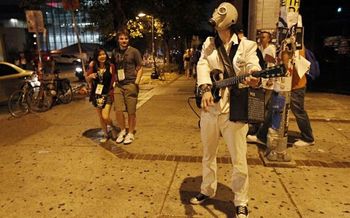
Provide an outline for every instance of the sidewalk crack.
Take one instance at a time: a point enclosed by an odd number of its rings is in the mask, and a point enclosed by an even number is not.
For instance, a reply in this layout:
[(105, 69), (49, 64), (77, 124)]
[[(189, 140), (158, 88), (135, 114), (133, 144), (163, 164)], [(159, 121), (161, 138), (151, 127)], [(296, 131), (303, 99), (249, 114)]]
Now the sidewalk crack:
[(287, 196), (290, 200), (293, 206), (295, 207), (296, 211), (296, 212), (299, 216), (301, 218), (303, 217), (298, 207), (297, 206), (296, 202), (294, 201), (291, 194), (288, 190), (281, 178), (280, 179), (279, 174), (276, 170), (276, 168), (273, 168), (273, 172), (277, 175), (281, 185), (282, 185), (283, 188), (287, 195)]
[(175, 173), (176, 174), (179, 162), (176, 162), (175, 168), (171, 179), (167, 190), (164, 197), (161, 207), (160, 212), (159, 210), (159, 215), (161, 215), (165, 204), (165, 202), (169, 193), (171, 187), (173, 183), (175, 177)]

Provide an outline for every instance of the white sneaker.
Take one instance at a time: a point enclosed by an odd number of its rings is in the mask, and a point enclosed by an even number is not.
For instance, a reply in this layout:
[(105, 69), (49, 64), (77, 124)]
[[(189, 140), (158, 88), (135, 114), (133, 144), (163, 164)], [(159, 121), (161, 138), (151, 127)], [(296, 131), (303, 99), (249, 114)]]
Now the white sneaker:
[(126, 129), (125, 129), (121, 130), (121, 131), (118, 135), (117, 140), (116, 138), (116, 143), (118, 143), (119, 144), (123, 142), (126, 134)]
[(311, 146), (315, 144), (314, 141), (310, 142), (308, 142), (304, 141), (300, 139), (296, 141), (296, 143), (295, 141), (293, 145), (297, 147), (302, 147)]
[(130, 133), (128, 133), (125, 137), (124, 141), (124, 145), (131, 144), (133, 142), (134, 138), (134, 134)]
[(264, 145), (267, 143), (265, 143), (259, 139), (258, 139), (256, 135), (247, 135), (246, 139), (248, 143), (256, 143)]
[(236, 218), (248, 218), (249, 214), (248, 207), (246, 206), (240, 206), (240, 205), (236, 207)]
[(190, 203), (194, 205), (197, 205), (202, 203), (210, 198), (210, 197), (201, 193), (198, 194), (194, 197), (190, 199)]

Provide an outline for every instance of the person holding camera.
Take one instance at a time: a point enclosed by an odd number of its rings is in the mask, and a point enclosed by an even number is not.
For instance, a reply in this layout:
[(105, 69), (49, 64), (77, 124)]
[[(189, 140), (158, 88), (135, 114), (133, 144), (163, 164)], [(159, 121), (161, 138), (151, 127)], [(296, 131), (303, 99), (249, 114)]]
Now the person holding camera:
[[(116, 67), (116, 82), (114, 88), (116, 119), (121, 131), (116, 139), (116, 143), (130, 144), (135, 140), (134, 134), (136, 123), (136, 109), (138, 97), (139, 89), (139, 84), (141, 80), (142, 72), (142, 57), (139, 50), (129, 45), (129, 34), (127, 30), (121, 30), (117, 32), (117, 38), (119, 47), (113, 50), (112, 55), (112, 59), (113, 63)], [(128, 126), (129, 128), (127, 132), (125, 125), (125, 120), (124, 111), (128, 112)]]
[(110, 117), (110, 112), (113, 101), (113, 85), (115, 72), (114, 65), (110, 64), (108, 54), (103, 48), (99, 48), (94, 51), (93, 58), (89, 65), (89, 70), (88, 68), (86, 79), (89, 84), (91, 88), (90, 97), (89, 101), (91, 101), (97, 112), (102, 130), (103, 130), (104, 136), (100, 140), (101, 143), (105, 143), (109, 138), (107, 126), (108, 124), (112, 129), (112, 137), (116, 138), (117, 134), (116, 130)]
[[(214, 104), (214, 99), (211, 91), (212, 83), (210, 76), (211, 71), (218, 69), (226, 74), (224, 64), (220, 55), (225, 51), (236, 75), (240, 75), (260, 70), (259, 60), (256, 54), (257, 47), (256, 43), (247, 39), (239, 41), (238, 37), (235, 32), (235, 25), (238, 18), (238, 14), (236, 8), (228, 2), (223, 2), (215, 10), (209, 22), (215, 27), (218, 36), (207, 38), (203, 45), (200, 59), (197, 65), (197, 73), (198, 85), (202, 92), (201, 109), (202, 107), (200, 124), (201, 128), (201, 139), (203, 146), (202, 171), (202, 182), (199, 195), (198, 194), (190, 200), (190, 204), (200, 204), (210, 198), (215, 196), (217, 189), (217, 154), (220, 135), (222, 136), (228, 148), (232, 162), (232, 183), (231, 188), (234, 193), (235, 216), (241, 218), (248, 217), (248, 191), (249, 183), (247, 157), (246, 158), (247, 148), (246, 135), (248, 131), (248, 124), (243, 121), (230, 121), (230, 105), (233, 105), (230, 99), (230, 88), (227, 87), (220, 90), (221, 96), (220, 100)], [(245, 81), (237, 87), (233, 87), (234, 90), (249, 86), (257, 87), (260, 80), (254, 77), (247, 77)], [(222, 43), (215, 43), (218, 41)]]

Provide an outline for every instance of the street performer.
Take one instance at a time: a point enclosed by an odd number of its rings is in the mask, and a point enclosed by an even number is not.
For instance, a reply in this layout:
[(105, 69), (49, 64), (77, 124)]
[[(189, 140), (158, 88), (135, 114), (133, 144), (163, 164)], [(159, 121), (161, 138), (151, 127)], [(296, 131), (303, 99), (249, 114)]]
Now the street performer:
[[(200, 124), (201, 128), (201, 140), (203, 145), (202, 172), (202, 181), (200, 193), (190, 200), (191, 204), (201, 204), (206, 200), (215, 196), (217, 188), (217, 164), (216, 160), (219, 140), (221, 134), (230, 152), (233, 168), (232, 178), (233, 178), (231, 189), (234, 193), (235, 215), (240, 218), (248, 217), (248, 170), (246, 154), (247, 150), (246, 135), (248, 131), (248, 124), (244, 122), (236, 122), (230, 121), (230, 87), (220, 89), (221, 97), (219, 101), (215, 103), (211, 92), (212, 82), (210, 76), (210, 72), (216, 68), (224, 72), (224, 66), (218, 54), (219, 51), (215, 41), (220, 39), (232, 63), (235, 74), (240, 75), (245, 73), (249, 73), (261, 70), (259, 64), (259, 60), (256, 54), (257, 47), (256, 43), (245, 38), (240, 41), (234, 31), (238, 16), (236, 8), (231, 3), (223, 2), (215, 10), (210, 21), (214, 26), (219, 38), (208, 37), (204, 43), (202, 48), (202, 52), (197, 66), (198, 78), (198, 85), (202, 92), (201, 109), (202, 107)], [(257, 87), (260, 80), (251, 76), (246, 78), (243, 84), (239, 84), (239, 87), (250, 86)]]

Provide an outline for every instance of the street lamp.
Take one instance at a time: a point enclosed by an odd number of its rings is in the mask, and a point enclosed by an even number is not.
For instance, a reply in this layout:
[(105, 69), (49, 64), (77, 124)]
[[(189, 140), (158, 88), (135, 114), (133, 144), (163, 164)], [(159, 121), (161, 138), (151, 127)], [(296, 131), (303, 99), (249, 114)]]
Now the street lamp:
[(153, 66), (153, 73), (155, 77), (159, 77), (158, 76), (156, 65), (155, 54), (155, 49), (154, 32), (154, 17), (152, 15), (148, 15), (142, 12), (141, 11), (138, 15), (138, 17), (139, 17), (143, 18), (141, 17), (151, 18), (151, 29), (152, 45), (152, 50)]

